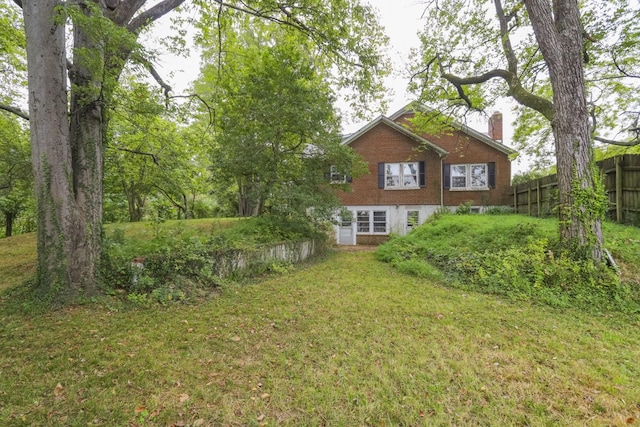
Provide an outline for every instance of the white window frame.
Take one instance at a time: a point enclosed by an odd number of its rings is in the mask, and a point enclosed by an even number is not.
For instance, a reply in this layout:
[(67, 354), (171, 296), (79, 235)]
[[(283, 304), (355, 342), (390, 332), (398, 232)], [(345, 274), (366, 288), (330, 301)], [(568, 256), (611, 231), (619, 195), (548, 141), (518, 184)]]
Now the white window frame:
[(418, 210), (408, 210), (406, 211), (405, 232), (407, 233), (420, 224), (420, 211)]
[[(384, 177), (385, 187), (383, 188), (392, 190), (399, 189), (413, 189), (420, 188), (419, 182), (420, 178), (420, 162), (399, 162), (397, 163), (385, 163), (384, 166), (385, 175)], [(411, 173), (410, 169), (413, 166), (415, 172)], [(407, 180), (411, 180), (414, 182), (407, 183)], [(409, 167), (409, 171), (404, 169)]]
[(388, 212), (385, 210), (363, 209), (358, 209), (356, 212), (356, 234), (388, 234), (389, 225), (388, 216)]
[(335, 165), (331, 165), (330, 168), (330, 183), (333, 184), (343, 184), (347, 182), (347, 176), (344, 174), (340, 173)]
[[(471, 164), (451, 164), (450, 169), (450, 190), (456, 191), (467, 190), (485, 190), (489, 189), (489, 169), (487, 163), (475, 163)], [(473, 170), (478, 167), (484, 168), (483, 177), (484, 175), (484, 185), (474, 185), (473, 178)], [(458, 184), (464, 179), (464, 185), (460, 185)], [(458, 185), (454, 185), (455, 182)]]

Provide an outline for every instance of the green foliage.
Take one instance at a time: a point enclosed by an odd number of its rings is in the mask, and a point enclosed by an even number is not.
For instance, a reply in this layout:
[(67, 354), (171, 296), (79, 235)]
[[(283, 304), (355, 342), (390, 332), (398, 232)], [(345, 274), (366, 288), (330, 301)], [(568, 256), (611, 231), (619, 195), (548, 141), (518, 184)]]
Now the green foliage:
[(160, 89), (154, 89), (147, 84), (139, 83), (131, 77), (125, 80), (117, 90), (111, 110), (109, 141), (106, 152), (105, 173), (105, 217), (111, 221), (139, 221), (160, 216), (167, 218), (193, 218), (196, 214), (196, 203), (198, 203), (198, 214), (207, 215), (213, 211), (201, 200), (208, 189), (209, 176), (205, 148), (196, 133), (176, 122), (173, 111), (166, 110)]
[(468, 201), (459, 205), (456, 209), (455, 213), (458, 215), (466, 215), (471, 213), (471, 208), (473, 203), (472, 201)]
[[(373, 7), (359, 0), (308, 0), (299, 3), (268, 0), (259, 0), (248, 6), (240, 4), (230, 7), (221, 7), (216, 3), (200, 0), (193, 2), (200, 18), (196, 24), (198, 30), (197, 41), (208, 53), (207, 63), (216, 55), (223, 63), (219, 69), (222, 75), (234, 61), (242, 61), (242, 54), (229, 47), (235, 44), (269, 44), (272, 37), (281, 39), (282, 35), (297, 42), (313, 60), (314, 67), (349, 106), (350, 113), (359, 118), (369, 117), (372, 113), (383, 110), (385, 93), (383, 78), (389, 74), (390, 66), (384, 52), (388, 39), (379, 23)], [(276, 100), (281, 101), (282, 97), (278, 96)]]
[[(248, 19), (240, 28), (224, 26), (220, 41), (225, 55), (217, 55), (219, 45), (212, 40), (213, 47), (207, 45), (202, 77), (196, 85), (198, 92), (207, 95), (208, 105), (216, 107), (216, 118), (210, 153), (212, 177), (217, 194), (235, 193), (238, 216), (254, 216), (269, 213), (281, 216), (294, 216), (303, 219), (307, 216), (317, 219), (329, 219), (339, 205), (334, 189), (324, 177), (332, 165), (338, 167), (342, 173), (352, 175), (357, 172), (357, 158), (351, 149), (340, 144), (339, 118), (333, 108), (334, 94), (328, 82), (331, 70), (324, 68), (313, 55), (314, 45), (299, 35), (275, 26)], [(203, 116), (200, 128), (204, 128), (211, 118), (208, 114)]]
[[(445, 2), (430, 2), (425, 8), (424, 14), (426, 23), (420, 35), (421, 46), (415, 53), (411, 89), (423, 103), (436, 111), (463, 120), (469, 114), (482, 114), (503, 98), (514, 98), (521, 104), (525, 98), (537, 97), (539, 101), (527, 102), (527, 106), (517, 105), (514, 127), (513, 143), (520, 153), (530, 155), (535, 170), (545, 170), (555, 163), (554, 137), (546, 111), (553, 99), (548, 70), (541, 53), (524, 3), (508, 0), (489, 3), (483, 0), (450, 0)], [(638, 105), (640, 26), (637, 19), (637, 4), (629, 0), (578, 2), (584, 34), (583, 58), (588, 97), (590, 103), (595, 136), (619, 140), (637, 139)], [(498, 4), (505, 17), (506, 34), (502, 34), (497, 9)], [(506, 41), (512, 56), (505, 53)]]
[(511, 206), (490, 206), (483, 211), (483, 213), (491, 215), (495, 215), (512, 214), (514, 213), (514, 208)]
[[(4, 112), (0, 112), (0, 225), (12, 226), (14, 234), (32, 231), (31, 224), (33, 220), (34, 211), (33, 189), (32, 191), (33, 179), (31, 168), (31, 154), (28, 131), (22, 127), (17, 118)], [(0, 236), (5, 236), (5, 229), (0, 230)]]
[(554, 167), (541, 170), (533, 168), (529, 169), (528, 171), (517, 173), (513, 176), (512, 181), (512, 185), (514, 186), (536, 180), (547, 176), (556, 173), (555, 166)]
[(4, 103), (9, 102), (13, 102), (23, 96), (27, 78), (26, 73), (26, 42), (23, 30), (22, 18), (18, 8), (8, 2), (0, 2), (0, 61), (3, 65), (0, 75), (0, 102)]
[[(568, 228), (578, 226), (593, 230), (600, 226), (609, 209), (609, 203), (608, 196), (605, 190), (602, 175), (602, 171), (593, 164), (591, 166), (593, 181), (586, 184), (575, 175), (571, 184), (571, 190), (572, 204), (568, 206), (560, 206), (561, 226), (564, 225)], [(595, 247), (599, 247), (595, 233), (586, 233), (581, 239), (566, 239), (561, 234), (560, 242), (573, 259), (578, 260), (591, 258), (591, 252)]]
[[(250, 253), (257, 250), (262, 246), (278, 243), (314, 239), (320, 241), (327, 237), (311, 224), (269, 216), (239, 220), (230, 227), (214, 228), (208, 233), (202, 233), (183, 222), (170, 228), (162, 221), (148, 222), (149, 238), (127, 238), (122, 228), (114, 228), (105, 238), (102, 266), (102, 280), (106, 293), (116, 295), (123, 291), (127, 296), (128, 301), (141, 305), (164, 304), (188, 301), (214, 289), (224, 282), (224, 277), (218, 274), (218, 270), (227, 268), (220, 264), (225, 259), (240, 253)], [(292, 268), (290, 262), (274, 262), (258, 263), (243, 272), (233, 273), (235, 277), (253, 276), (265, 272), (285, 273)]]
[[(640, 309), (640, 288), (627, 278), (619, 278), (615, 271), (603, 264), (599, 265), (587, 260), (576, 260), (571, 253), (561, 248), (557, 239), (553, 237), (557, 222), (514, 215), (501, 216), (499, 220), (492, 216), (482, 215), (466, 216), (443, 215), (432, 219), (406, 236), (394, 239), (381, 246), (376, 253), (379, 259), (393, 264), (403, 271), (423, 275), (431, 269), (438, 269), (453, 286), (506, 296), (518, 300), (531, 300), (559, 307), (568, 307), (572, 306), (591, 311), (603, 311), (612, 310), (635, 311)], [(632, 263), (636, 262), (625, 255), (620, 258), (621, 262)]]
[[(38, 192), (38, 218), (42, 219), (57, 206), (65, 206), (66, 211), (75, 218), (84, 218), (85, 223), (73, 224), (74, 231), (87, 231), (94, 238), (81, 248), (71, 243), (73, 233), (67, 229), (60, 233), (50, 221), (39, 221), (40, 236), (55, 236), (70, 249), (63, 253), (88, 249), (90, 262), (85, 265), (64, 259), (62, 251), (52, 257), (53, 247), (43, 238), (39, 247), (39, 281), (44, 288), (51, 285), (50, 275), (57, 274), (62, 286), (70, 293), (79, 287), (69, 281), (83, 281), (82, 286), (94, 291), (97, 253), (101, 244), (98, 231), (102, 217), (102, 202), (103, 178), (101, 173), (86, 173), (86, 169), (97, 172), (103, 157), (101, 151), (109, 125), (108, 111), (117, 96), (116, 89), (126, 63), (135, 61), (146, 72), (155, 61), (140, 48), (138, 38), (151, 23), (178, 8), (183, 3), (166, 1), (151, 5), (144, 2), (123, 3), (114, 11), (109, 2), (50, 2), (41, 6), (23, 7), (31, 58), (46, 57), (49, 61), (46, 67), (39, 63), (29, 63), (30, 80), (38, 83), (41, 95), (64, 111), (66, 104), (58, 102), (68, 94), (71, 113), (43, 114), (46, 109), (33, 108), (35, 123), (41, 116), (51, 130), (68, 130), (56, 133), (60, 140), (52, 139), (65, 160), (41, 164), (52, 173), (37, 174), (38, 188), (45, 188), (47, 176), (65, 177), (94, 197), (80, 197), (73, 204), (73, 186), (67, 186), (64, 192)], [(351, 0), (314, 1), (295, 8), (283, 3), (266, 0), (260, 0), (249, 5), (234, 6), (202, 1), (188, 2), (200, 12), (190, 16), (200, 16), (205, 24), (202, 28), (222, 29), (224, 10), (242, 16), (259, 16), (265, 21), (277, 22), (294, 32), (303, 33), (320, 48), (314, 52), (328, 63), (336, 63), (339, 70), (344, 71), (336, 81), (356, 90), (356, 96), (362, 96), (361, 101), (373, 101), (383, 93), (379, 85), (383, 75), (379, 43), (384, 37), (371, 9)], [(162, 165), (175, 167), (182, 174), (170, 175), (164, 182), (168, 186), (157, 189), (187, 219), (203, 175), (183, 166), (193, 158), (182, 155)], [(38, 54), (38, 40), (47, 37), (53, 28), (56, 32), (57, 49), (50, 56)], [(3, 1), (0, 24), (9, 24), (11, 28), (3, 28), (1, 35), (14, 35), (19, 15), (14, 7), (12, 16), (7, 18)], [(35, 148), (48, 145), (49, 136), (38, 136), (32, 141)], [(51, 68), (68, 73), (66, 78), (50, 73)], [(46, 25), (30, 25), (41, 17), (50, 23)], [(360, 31), (353, 31), (356, 22), (363, 25)], [(147, 155), (158, 155), (160, 151), (149, 151)], [(64, 54), (65, 46), (70, 46), (69, 55)], [(360, 102), (363, 107), (376, 103)], [(134, 195), (146, 195), (141, 190)], [(298, 183), (283, 181), (292, 186)], [(113, 218), (121, 215), (114, 211)], [(13, 49), (17, 43), (8, 46)]]

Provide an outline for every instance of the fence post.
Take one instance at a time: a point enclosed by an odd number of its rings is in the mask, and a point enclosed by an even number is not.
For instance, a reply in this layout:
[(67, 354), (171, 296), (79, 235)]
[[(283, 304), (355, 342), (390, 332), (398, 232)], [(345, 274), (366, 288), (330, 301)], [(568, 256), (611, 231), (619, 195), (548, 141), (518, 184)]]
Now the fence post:
[(528, 215), (531, 216), (532, 214), (532, 200), (531, 187), (531, 183), (529, 182), (527, 195), (528, 209)]
[(536, 182), (536, 192), (537, 212), (537, 216), (541, 218), (541, 189), (540, 182), (539, 178)]
[(616, 196), (616, 221), (619, 223), (623, 223), (623, 172), (623, 162), (624, 156), (617, 156), (615, 159), (615, 166), (616, 176), (615, 180)]
[(514, 187), (513, 185), (514, 197), (514, 211), (517, 215), (518, 211), (518, 202), (517, 198), (518, 194), (518, 187), (516, 184)]

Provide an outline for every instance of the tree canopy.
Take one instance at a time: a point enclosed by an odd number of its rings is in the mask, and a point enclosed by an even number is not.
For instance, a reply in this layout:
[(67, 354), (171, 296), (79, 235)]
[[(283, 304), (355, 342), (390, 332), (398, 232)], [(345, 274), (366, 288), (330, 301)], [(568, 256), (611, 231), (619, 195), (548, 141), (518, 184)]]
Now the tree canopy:
[[(484, 111), (500, 97), (511, 97), (521, 106), (516, 135), (521, 147), (538, 153), (551, 139), (557, 164), (560, 198), (560, 235), (573, 255), (601, 259), (603, 247), (600, 222), (606, 208), (606, 200), (593, 169), (593, 140), (606, 141), (599, 134), (614, 125), (632, 132), (627, 141), (617, 143), (629, 145), (639, 143), (634, 126), (620, 120), (620, 110), (612, 107), (622, 108), (634, 121), (638, 115), (630, 111), (637, 103), (637, 97), (629, 97), (628, 87), (637, 85), (632, 71), (638, 63), (634, 57), (638, 11), (626, 0), (585, 4), (572, 0), (494, 0), (492, 6), (481, 0), (455, 0), (446, 2), (430, 1), (425, 12), (429, 23), (423, 31), (413, 85), (422, 100), (440, 111), (463, 115), (473, 111)], [(422, 119), (422, 124), (427, 123), (438, 113)]]
[[(103, 165), (109, 136), (110, 110), (122, 72), (127, 64), (137, 64), (139, 70), (148, 70), (169, 96), (171, 87), (154, 68), (154, 58), (139, 42), (139, 36), (160, 18), (180, 8), (197, 17), (198, 35), (202, 41), (247, 15), (297, 31), (313, 42), (319, 59), (331, 65), (335, 82), (342, 88), (348, 88), (352, 98), (362, 101), (378, 100), (385, 68), (380, 45), (384, 37), (371, 9), (357, 0), (307, 0), (293, 4), (273, 0), (235, 1), (204, 1), (164, 0), (147, 5), (145, 1), (98, 1), (61, 3), (57, 0), (29, 1), (13, 0), (23, 11), (29, 90), (29, 113), (22, 111), (19, 98), (0, 99), (0, 107), (30, 121), (38, 230), (38, 274), (37, 287), (43, 296), (61, 302), (98, 293), (98, 268), (101, 251), (101, 227), (103, 211)], [(188, 211), (185, 201), (174, 198), (175, 194), (185, 196), (184, 187), (189, 178), (184, 175), (166, 196)], [(12, 23), (18, 11), (2, 3), (2, 22)], [(21, 33), (5, 28), (8, 40), (16, 40), (7, 51), (11, 54), (14, 46), (19, 46)], [(19, 71), (19, 61), (9, 65)], [(175, 40), (179, 40), (183, 33), (177, 32)]]
[[(446, 2), (429, 2), (425, 14), (428, 24), (421, 33), (421, 49), (416, 53), (411, 86), (420, 99), (437, 110), (460, 117), (472, 113), (483, 113), (491, 109), (502, 99), (509, 97), (517, 102), (513, 144), (522, 153), (531, 155), (540, 169), (547, 168), (556, 156), (551, 128), (552, 110), (552, 93), (547, 64), (540, 49), (524, 2), (509, 0), (487, 2), (479, 0), (458, 0)], [(640, 33), (639, 22), (640, 6), (633, 0), (582, 2), (579, 9), (582, 29), (582, 55), (589, 112), (594, 140), (621, 145), (632, 145), (639, 142), (637, 122), (640, 108), (638, 95), (640, 71), (638, 50)]]
[[(272, 23), (264, 25), (251, 17), (238, 27), (224, 29), (217, 43), (210, 41), (205, 48), (205, 65), (195, 91), (206, 96), (207, 104), (215, 110), (215, 119), (211, 128), (211, 153), (213, 178), (218, 188), (223, 192), (231, 187), (237, 195), (237, 212), (242, 216), (252, 216), (267, 212), (283, 215), (295, 215), (327, 218), (338, 206), (338, 199), (325, 176), (332, 164), (351, 174), (357, 162), (353, 151), (341, 145), (339, 116), (335, 112), (333, 91), (330, 82), (331, 70), (321, 58), (315, 45), (295, 32), (277, 26)], [(206, 122), (210, 119), (206, 113), (202, 118)]]

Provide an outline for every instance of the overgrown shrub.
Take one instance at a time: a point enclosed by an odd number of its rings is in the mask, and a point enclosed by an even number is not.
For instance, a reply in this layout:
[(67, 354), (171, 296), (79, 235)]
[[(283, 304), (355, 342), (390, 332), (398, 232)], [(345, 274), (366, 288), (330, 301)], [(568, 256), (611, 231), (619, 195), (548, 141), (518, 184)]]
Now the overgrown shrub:
[[(214, 288), (224, 281), (216, 272), (229, 268), (219, 263), (241, 252), (248, 257), (261, 246), (283, 242), (315, 239), (320, 241), (323, 234), (311, 225), (273, 217), (264, 217), (236, 221), (232, 227), (213, 228), (210, 233), (202, 233), (188, 227), (188, 222), (165, 228), (165, 221), (148, 222), (150, 238), (127, 239), (123, 230), (117, 228), (109, 235), (105, 236), (102, 266), (102, 277), (105, 290), (110, 293), (125, 293), (129, 301), (140, 305), (184, 301), (206, 289)], [(248, 276), (261, 274), (267, 271), (282, 272), (291, 267), (284, 263), (265, 262), (256, 264), (236, 276)]]
[(503, 217), (498, 221), (487, 215), (467, 216), (443, 215), (424, 224), (409, 235), (394, 239), (378, 248), (377, 257), (396, 266), (400, 270), (425, 277), (426, 271), (436, 269), (448, 278), (446, 282), (453, 286), (506, 296), (519, 300), (532, 300), (559, 307), (572, 306), (590, 310), (612, 310), (633, 311), (638, 309), (640, 303), (627, 282), (622, 282), (615, 271), (605, 265), (597, 265), (588, 261), (576, 261), (558, 249), (555, 224), (550, 220), (544, 220), (514, 215)]
[(456, 209), (455, 213), (459, 215), (466, 215), (471, 213), (472, 202), (470, 200), (459, 205)]

